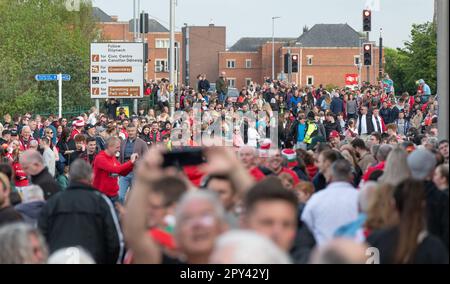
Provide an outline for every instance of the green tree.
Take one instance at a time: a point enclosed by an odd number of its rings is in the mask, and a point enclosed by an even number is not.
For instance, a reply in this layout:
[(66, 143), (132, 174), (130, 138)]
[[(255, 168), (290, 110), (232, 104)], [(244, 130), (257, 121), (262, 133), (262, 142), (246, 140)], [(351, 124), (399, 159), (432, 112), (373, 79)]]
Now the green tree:
[(386, 49), (385, 53), (386, 61), (386, 71), (395, 82), (396, 90), (402, 92), (407, 90), (410, 94), (414, 94), (417, 88), (416, 81), (420, 79), (424, 79), (433, 91), (436, 92), (437, 83), (437, 43), (436, 26), (433, 22), (428, 22), (423, 24), (416, 24), (412, 26), (411, 36), (411, 40), (405, 43), (405, 47), (401, 49)]
[(92, 13), (92, 7), (89, 1), (83, 2), (80, 7), (80, 11), (72, 12), (67, 11), (65, 7), (65, 0), (0, 0), (0, 20), (1, 24), (0, 35), (0, 95), (0, 113), (22, 113), (27, 111), (36, 112), (57, 112), (57, 82), (37, 82), (33, 79), (36, 74), (49, 73), (66, 73), (72, 75), (72, 81), (63, 83), (63, 108), (88, 107), (92, 104), (89, 95), (89, 68), (90, 42), (96, 39), (98, 35)]

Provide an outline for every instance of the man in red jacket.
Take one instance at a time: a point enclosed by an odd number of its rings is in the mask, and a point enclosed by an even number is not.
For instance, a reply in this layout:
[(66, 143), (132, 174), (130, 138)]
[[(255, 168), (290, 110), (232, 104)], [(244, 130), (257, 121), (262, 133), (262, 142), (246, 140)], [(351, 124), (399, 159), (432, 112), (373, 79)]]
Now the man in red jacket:
[(133, 169), (134, 164), (138, 158), (138, 154), (133, 154), (128, 162), (122, 164), (117, 160), (116, 155), (120, 150), (120, 139), (116, 137), (112, 137), (107, 140), (105, 150), (100, 152), (96, 157), (93, 163), (94, 179), (93, 186), (106, 195), (114, 202), (118, 200), (118, 192), (119, 188), (118, 183), (118, 177), (128, 175)]

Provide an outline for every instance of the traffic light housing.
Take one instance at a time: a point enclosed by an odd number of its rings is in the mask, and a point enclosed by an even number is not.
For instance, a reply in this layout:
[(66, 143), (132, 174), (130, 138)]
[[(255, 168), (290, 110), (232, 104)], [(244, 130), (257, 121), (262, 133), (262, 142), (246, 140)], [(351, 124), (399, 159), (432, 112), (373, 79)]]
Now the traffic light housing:
[(363, 13), (363, 31), (366, 32), (370, 32), (371, 30), (371, 17), (372, 15), (371, 10), (364, 10)]
[(372, 57), (373, 45), (370, 43), (366, 43), (364, 44), (363, 45), (363, 60), (364, 66), (371, 66), (372, 64)]
[(139, 33), (147, 34), (149, 31), (149, 14), (147, 13), (141, 13), (139, 19)]
[(290, 54), (288, 53), (287, 52), (284, 56), (284, 73), (287, 74), (289, 73), (289, 58)]
[(292, 73), (298, 73), (299, 65), (299, 60), (298, 55), (292, 55), (291, 61), (292, 63)]

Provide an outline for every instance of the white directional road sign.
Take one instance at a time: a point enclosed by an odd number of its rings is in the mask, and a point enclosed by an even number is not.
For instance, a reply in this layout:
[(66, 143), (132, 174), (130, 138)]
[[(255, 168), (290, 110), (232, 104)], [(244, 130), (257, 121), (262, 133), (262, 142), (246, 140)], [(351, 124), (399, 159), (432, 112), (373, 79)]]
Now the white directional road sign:
[(133, 98), (135, 99), (143, 97), (144, 79), (144, 43), (91, 43), (91, 68), (90, 72), (91, 94), (91, 98), (95, 99), (116, 98)]

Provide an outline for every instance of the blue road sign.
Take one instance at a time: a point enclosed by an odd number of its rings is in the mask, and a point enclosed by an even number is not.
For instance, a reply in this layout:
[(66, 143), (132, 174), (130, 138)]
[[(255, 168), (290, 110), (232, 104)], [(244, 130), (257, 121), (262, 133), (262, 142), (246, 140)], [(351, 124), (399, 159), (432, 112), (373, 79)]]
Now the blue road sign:
[[(35, 76), (36, 81), (57, 81), (58, 79), (58, 74), (39, 74)], [(63, 81), (69, 81), (71, 80), (71, 76), (67, 74), (62, 74), (62, 77)]]

